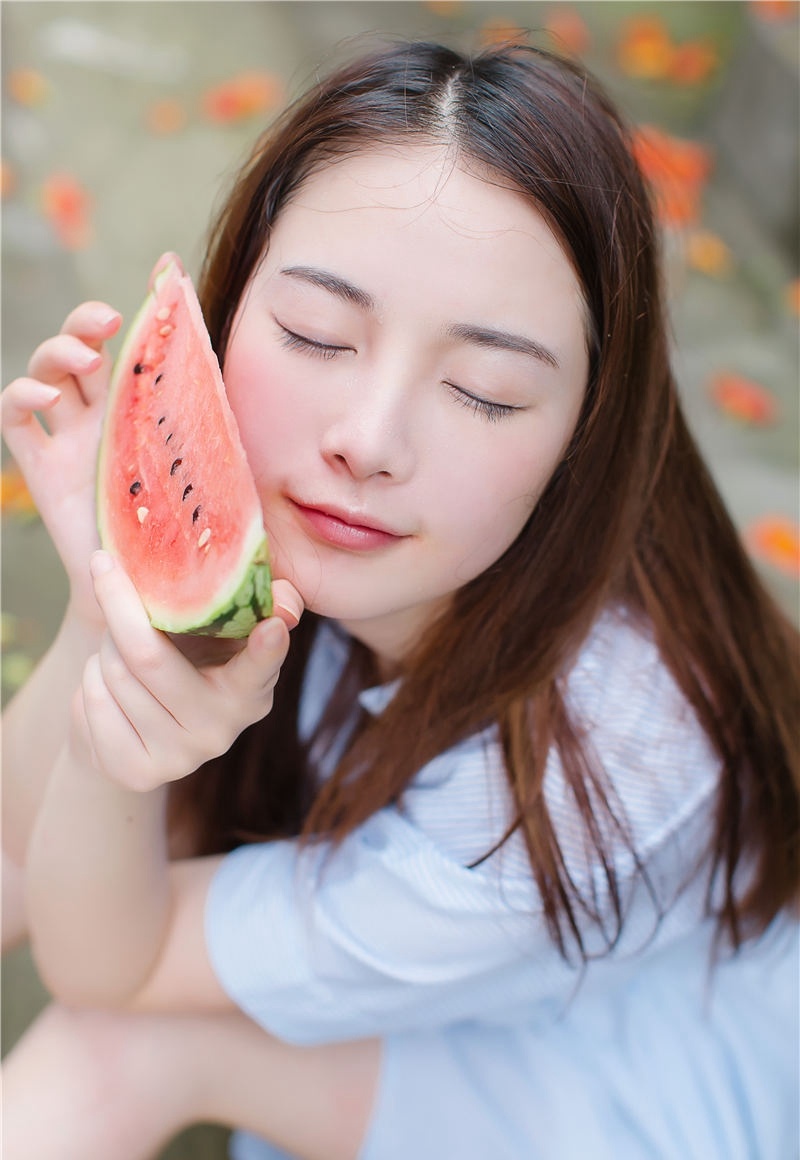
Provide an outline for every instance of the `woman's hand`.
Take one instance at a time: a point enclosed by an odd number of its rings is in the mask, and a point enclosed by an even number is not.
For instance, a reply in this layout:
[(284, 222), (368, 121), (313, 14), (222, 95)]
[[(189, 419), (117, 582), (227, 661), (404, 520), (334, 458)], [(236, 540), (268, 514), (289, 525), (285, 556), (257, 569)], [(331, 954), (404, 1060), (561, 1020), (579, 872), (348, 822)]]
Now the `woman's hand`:
[(132, 582), (107, 553), (96, 553), (91, 562), (96, 598), (108, 626), (98, 653), (89, 659), (74, 705), (71, 743), (74, 755), (89, 761), (107, 777), (129, 790), (146, 791), (188, 775), (206, 761), (225, 752), (244, 728), (266, 715), (271, 708), (274, 688), (289, 645), (289, 628), (296, 624), (303, 606), (298, 595), (287, 581), (275, 581), (276, 616), (258, 624), (240, 650), (223, 665), (197, 669), (166, 635), (152, 628)]
[(102, 302), (86, 302), (76, 308), (67, 318), (59, 334), (44, 341), (30, 359), (27, 376), (13, 381), (0, 395), (0, 413), (4, 438), (18, 465), (68, 574), (72, 608), (82, 619), (94, 625), (102, 624), (87, 566), (92, 553), (98, 546), (95, 506), (96, 462), (112, 360), (104, 343), (118, 331), (122, 316)]

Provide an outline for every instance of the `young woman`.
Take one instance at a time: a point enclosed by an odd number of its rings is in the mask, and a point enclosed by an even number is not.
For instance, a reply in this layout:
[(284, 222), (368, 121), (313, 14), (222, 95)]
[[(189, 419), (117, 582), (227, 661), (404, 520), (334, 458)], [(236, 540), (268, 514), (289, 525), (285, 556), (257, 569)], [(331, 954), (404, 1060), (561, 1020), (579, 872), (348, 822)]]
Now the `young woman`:
[(670, 372), (654, 222), (623, 124), (605, 97), (577, 67), (528, 48), (493, 50), (470, 60), (437, 45), (394, 46), (342, 68), (289, 110), (257, 147), (214, 229), (200, 291), (262, 502), (276, 570), (277, 617), (259, 626), (235, 657), (187, 657), (184, 645), (152, 629), (123, 571), (94, 547), (93, 460), (117, 314), (99, 302), (81, 305), (3, 395), (4, 428), (71, 576), (71, 602), (54, 648), (9, 710), (5, 827), (38, 965), (56, 1000), (10, 1056), (6, 1077), (6, 1158), (146, 1157), (185, 1123), (208, 1118), (236, 1127), (235, 1157), (513, 1160), (614, 1157), (785, 1157), (795, 1144), (798, 805), (796, 637), (755, 576), (684, 423)]

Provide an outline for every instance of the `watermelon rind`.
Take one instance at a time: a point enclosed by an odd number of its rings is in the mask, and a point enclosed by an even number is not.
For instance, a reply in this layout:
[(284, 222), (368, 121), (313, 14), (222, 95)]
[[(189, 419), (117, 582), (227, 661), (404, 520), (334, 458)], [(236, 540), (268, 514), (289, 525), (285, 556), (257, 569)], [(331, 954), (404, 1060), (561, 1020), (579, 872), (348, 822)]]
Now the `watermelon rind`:
[(194, 290), (177, 257), (173, 255), (154, 278), (151, 289), (130, 325), (113, 368), (98, 461), (97, 494), (98, 525), (102, 546), (120, 561), (132, 577), (153, 627), (167, 632), (244, 639), (259, 621), (271, 615), (273, 610), (268, 544), (254, 481), (249, 474), (242, 481), (241, 501), (237, 484), (237, 517), (246, 510), (253, 513), (234, 540), (237, 556), (215, 580), (207, 602), (195, 600), (190, 610), (181, 606), (180, 568), (176, 568), (174, 590), (159, 598), (137, 582), (137, 565), (148, 553), (151, 567), (154, 560), (169, 559), (169, 548), (137, 549), (131, 554), (117, 538), (114, 521), (119, 519), (109, 485), (116, 449), (114, 436), (115, 405), (132, 373), (139, 353), (153, 328), (163, 293), (178, 285), (185, 296), (184, 305), (188, 307), (195, 338), (192, 349), (202, 355), (216, 385), (225, 436), (245, 460), (238, 433)]
[(267, 541), (265, 536), (260, 549), (253, 560), (240, 586), (229, 605), (215, 614), (213, 619), (206, 624), (193, 627), (176, 629), (168, 623), (157, 624), (152, 620), (153, 626), (167, 631), (234, 639), (246, 638), (258, 622), (272, 614), (273, 606)]

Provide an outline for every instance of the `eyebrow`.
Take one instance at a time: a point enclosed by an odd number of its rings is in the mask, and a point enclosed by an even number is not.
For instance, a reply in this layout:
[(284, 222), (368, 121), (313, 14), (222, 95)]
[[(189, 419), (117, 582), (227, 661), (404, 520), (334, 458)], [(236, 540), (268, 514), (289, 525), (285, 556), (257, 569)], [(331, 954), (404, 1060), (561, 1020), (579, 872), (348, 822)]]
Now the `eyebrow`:
[(374, 312), (376, 304), (375, 300), (368, 293), (337, 275), (330, 272), (312, 267), (299, 266), (281, 268), (280, 273), (309, 283), (321, 287), (336, 296), (369, 312)]
[(483, 347), (511, 351), (530, 356), (558, 370), (560, 365), (555, 355), (539, 342), (527, 337), (499, 330), (464, 324), (455, 324), (449, 328), (447, 333), (451, 337)]
[[(506, 350), (530, 356), (555, 369), (559, 369), (558, 359), (548, 348), (531, 338), (496, 329), (467, 324), (454, 324), (447, 328), (447, 335), (452, 338), (486, 348)], [(375, 299), (365, 291), (332, 272), (309, 266), (292, 266), (281, 268), (280, 274), (306, 282), (324, 289), (335, 296), (368, 312), (374, 312), (376, 308)]]

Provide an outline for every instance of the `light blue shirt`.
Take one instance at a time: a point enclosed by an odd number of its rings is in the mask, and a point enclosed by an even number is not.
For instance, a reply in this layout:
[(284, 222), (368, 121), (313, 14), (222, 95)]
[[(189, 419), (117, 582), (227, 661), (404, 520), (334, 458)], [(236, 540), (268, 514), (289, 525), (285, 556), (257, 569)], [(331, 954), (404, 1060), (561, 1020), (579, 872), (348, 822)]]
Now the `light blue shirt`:
[[(705, 916), (704, 852), (711, 833), (718, 765), (707, 739), (648, 636), (617, 612), (600, 618), (566, 680), (567, 701), (607, 774), (647, 879), (638, 874), (627, 843), (609, 832), (626, 915), (622, 936), (608, 955), (602, 934), (587, 923), (585, 945), (598, 955), (585, 968), (560, 956), (547, 931), (523, 840), (516, 834), (480, 866), (468, 870), (503, 834), (513, 813), (498, 740), (492, 728), (443, 753), (419, 772), (398, 806), (373, 814), (330, 859), (325, 845), (300, 852), (294, 840), (244, 846), (225, 858), (210, 890), (206, 922), (208, 949), (222, 985), (240, 1008), (277, 1037), (302, 1045), (373, 1035), (385, 1039), (380, 1091), (360, 1160), (601, 1160), (661, 1160), (786, 1160), (797, 1155), (797, 929), (782, 921), (764, 942), (709, 971), (713, 931)], [(605, 904), (606, 878), (585, 847), (583, 829), (556, 754), (549, 755), (544, 790), (568, 870), (578, 885)], [(346, 641), (326, 627), (312, 652), (301, 708), (301, 734), (310, 735), (345, 660)], [(238, 1135), (232, 1154), (239, 1160), (261, 1160), (281, 1154), (250, 1136)], [(378, 714), (394, 692), (391, 685), (362, 693), (364, 708)], [(336, 763), (334, 753), (325, 755), (324, 773)]]

